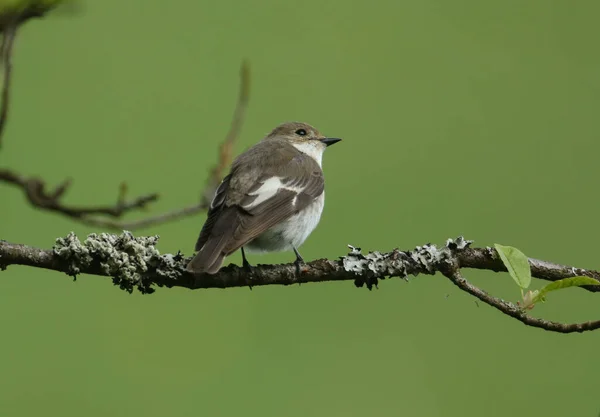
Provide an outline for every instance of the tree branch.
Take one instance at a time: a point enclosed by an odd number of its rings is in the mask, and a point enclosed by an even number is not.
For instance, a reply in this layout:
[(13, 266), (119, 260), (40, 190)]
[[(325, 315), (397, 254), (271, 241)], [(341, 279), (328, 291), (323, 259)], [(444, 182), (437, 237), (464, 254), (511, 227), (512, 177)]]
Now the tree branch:
[(208, 206), (202, 200), (202, 202), (178, 209), (173, 210), (156, 215), (144, 218), (138, 220), (124, 221), (102, 218), (88, 218), (82, 219), (82, 223), (96, 227), (103, 227), (111, 229), (130, 230), (137, 230), (154, 225), (163, 223), (190, 216), (200, 213), (206, 210)]
[[(0, 182), (5, 182), (22, 189), (31, 205), (37, 208), (64, 215), (74, 220), (88, 225), (99, 226), (120, 230), (127, 229), (131, 230), (167, 222), (204, 211), (208, 207), (214, 191), (222, 179), (224, 170), (231, 164), (234, 143), (240, 132), (249, 99), (250, 81), (250, 72), (248, 63), (243, 61), (240, 72), (240, 86), (237, 103), (230, 129), (219, 149), (219, 158), (197, 203), (189, 206), (139, 220), (131, 221), (116, 220), (130, 211), (144, 208), (150, 203), (156, 201), (159, 196), (155, 193), (141, 196), (127, 202), (125, 196), (127, 188), (125, 182), (121, 186), (116, 205), (105, 205), (93, 207), (80, 207), (63, 204), (61, 198), (70, 186), (72, 180), (68, 179), (52, 190), (47, 190), (48, 186), (43, 179), (34, 177), (30, 178), (8, 169), (0, 169)], [(0, 63), (3, 68), (3, 82), (0, 107), (0, 147), (5, 128), (10, 104), (10, 91), (12, 67), (11, 61), (14, 41), (18, 27), (29, 19), (42, 17), (57, 6), (73, 2), (69, 0), (28, 0), (0, 8), (0, 31), (2, 35), (0, 46)]]
[[(250, 79), (250, 72), (248, 62), (243, 62), (240, 72), (240, 86), (237, 104), (229, 131), (225, 139), (220, 146), (218, 162), (213, 169), (204, 189), (201, 193), (199, 202), (186, 207), (138, 220), (130, 221), (116, 220), (128, 212), (143, 208), (160, 198), (157, 193), (140, 196), (130, 201), (124, 201), (127, 188), (125, 183), (121, 184), (118, 201), (115, 205), (111, 205), (91, 207), (79, 207), (62, 204), (60, 200), (71, 184), (71, 180), (67, 179), (53, 190), (48, 191), (46, 182), (40, 178), (29, 178), (7, 169), (0, 169), (0, 182), (6, 182), (22, 189), (31, 205), (40, 209), (58, 213), (84, 224), (120, 230), (133, 230), (174, 220), (199, 213), (206, 210), (210, 203), (214, 191), (222, 179), (224, 170), (230, 165), (232, 159), (233, 147), (241, 129), (249, 99)], [(8, 82), (4, 85), (2, 106), (0, 108), (0, 139), (9, 103), (8, 98)], [(12, 44), (12, 39), (5, 36), (0, 50), (4, 51), (2, 58), (7, 56), (10, 63), (9, 51)], [(5, 71), (5, 77), (9, 72)]]
[(88, 218), (81, 220), (86, 224), (98, 227), (103, 227), (115, 230), (137, 230), (154, 225), (161, 224), (197, 214), (206, 210), (209, 206), (215, 191), (224, 176), (224, 171), (232, 162), (234, 144), (238, 137), (242, 127), (250, 95), (250, 68), (248, 62), (244, 60), (240, 69), (240, 84), (237, 103), (229, 131), (219, 148), (219, 155), (217, 163), (212, 169), (204, 189), (201, 193), (199, 202), (185, 207), (138, 220), (127, 221), (99, 218)]
[(457, 286), (462, 290), (476, 297), (480, 300), (506, 314), (520, 321), (526, 325), (560, 333), (566, 333), (581, 332), (593, 330), (600, 328), (600, 320), (596, 321), (590, 321), (581, 323), (565, 324), (533, 317), (527, 314), (525, 310), (510, 302), (491, 296), (486, 292), (470, 283), (464, 278), (458, 268), (450, 268), (443, 273), (448, 278)]
[[(33, 177), (29, 178), (7, 169), (0, 169), (0, 180), (22, 189), (28, 200), (34, 207), (61, 214), (76, 220), (86, 220), (99, 215), (114, 217), (119, 217), (129, 211), (145, 207), (159, 197), (156, 193), (138, 197), (128, 203), (125, 199), (126, 184), (122, 184), (117, 203), (111, 206), (79, 207), (62, 204), (60, 200), (71, 184), (71, 180), (67, 179), (53, 190), (48, 191), (46, 183), (42, 179)], [(58, 6), (66, 3), (70, 0), (31, 0), (12, 4), (0, 10), (0, 31), (2, 35), (2, 40), (0, 44), (0, 63), (3, 69), (3, 80), (0, 109), (0, 147), (5, 129), (10, 105), (10, 94), (12, 67), (12, 54), (15, 37), (18, 27), (30, 19), (41, 17)]]
[(219, 148), (219, 155), (218, 162), (212, 169), (201, 199), (204, 208), (208, 208), (213, 197), (214, 192), (224, 177), (224, 171), (228, 168), (232, 161), (233, 157), (233, 146), (238, 137), (242, 127), (250, 95), (250, 70), (248, 62), (243, 61), (240, 71), (240, 83), (238, 99), (229, 131)]
[(9, 108), (10, 88), (12, 69), (12, 52), (17, 29), (17, 24), (7, 25), (3, 28), (2, 41), (0, 45), (0, 56), (3, 73), (3, 79), (0, 110), (0, 148), (2, 145), (2, 139), (5, 128)]
[[(129, 231), (120, 235), (106, 234), (90, 234), (82, 244), (72, 232), (67, 237), (57, 239), (53, 248), (48, 250), (0, 241), (0, 268), (5, 269), (10, 265), (24, 265), (63, 272), (74, 277), (82, 273), (112, 277), (114, 284), (129, 292), (136, 288), (143, 293), (152, 293), (155, 287), (182, 287), (191, 289), (273, 285), (289, 285), (299, 283), (352, 280), (358, 288), (366, 285), (370, 289), (386, 278), (397, 277), (405, 279), (410, 275), (432, 275), (439, 271), (462, 290), (527, 325), (561, 333), (582, 332), (600, 328), (600, 321), (571, 324), (564, 324), (533, 317), (524, 309), (514, 304), (492, 296), (467, 281), (461, 274), (460, 268), (472, 268), (496, 271), (507, 271), (494, 248), (470, 248), (471, 242), (462, 238), (448, 239), (443, 249), (429, 244), (407, 251), (394, 250), (388, 253), (372, 252), (364, 255), (359, 248), (351, 247), (351, 252), (338, 260), (319, 259), (306, 264), (298, 275), (295, 264), (258, 265), (249, 272), (242, 267), (231, 265), (223, 268), (215, 275), (189, 273), (184, 269), (190, 259), (184, 257), (181, 253), (161, 255), (155, 247), (159, 236), (135, 238)], [(533, 277), (550, 281), (582, 275), (597, 279), (599, 285), (587, 286), (587, 290), (594, 292), (600, 291), (600, 272), (550, 263), (529, 258)]]
[(30, 1), (13, 2), (0, 8), (0, 32), (2, 35), (2, 40), (0, 44), (0, 64), (3, 68), (2, 87), (0, 110), (0, 148), (2, 145), (2, 140), (10, 105), (10, 93), (12, 69), (12, 55), (14, 42), (18, 28), (30, 19), (43, 17), (49, 12), (61, 5), (71, 2), (70, 0), (28, 0)]
[[(600, 282), (600, 272), (596, 271), (557, 264), (532, 258), (528, 258), (531, 269), (532, 277), (554, 282), (566, 278), (577, 276), (584, 276), (595, 279)], [(507, 270), (503, 262), (497, 254), (496, 250), (490, 247), (484, 248), (473, 248), (467, 247), (461, 253), (459, 267), (493, 271), (496, 272), (506, 272)], [(600, 286), (584, 286), (580, 287), (592, 292), (600, 292)]]
[(121, 184), (119, 196), (115, 205), (110, 206), (82, 207), (72, 206), (61, 203), (61, 199), (69, 187), (71, 183), (70, 179), (64, 181), (53, 190), (47, 190), (47, 185), (41, 178), (27, 178), (9, 170), (5, 169), (0, 169), (0, 180), (18, 187), (24, 191), (29, 202), (35, 207), (45, 210), (62, 214), (73, 219), (85, 222), (92, 218), (89, 216), (100, 215), (115, 217), (119, 217), (127, 212), (145, 207), (150, 203), (158, 199), (158, 194), (150, 194), (141, 196), (129, 201), (125, 201), (125, 193), (126, 187), (125, 183)]

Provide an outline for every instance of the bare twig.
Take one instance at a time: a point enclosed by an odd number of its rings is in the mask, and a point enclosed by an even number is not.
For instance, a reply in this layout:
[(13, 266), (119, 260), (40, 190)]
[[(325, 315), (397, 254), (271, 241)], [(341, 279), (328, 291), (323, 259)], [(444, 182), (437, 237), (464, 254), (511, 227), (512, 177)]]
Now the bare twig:
[[(74, 219), (82, 221), (94, 219), (90, 216), (108, 216), (117, 218), (129, 211), (145, 207), (149, 203), (154, 201), (159, 197), (155, 193), (139, 197), (129, 202), (125, 201), (123, 191), (120, 195), (116, 205), (108, 206), (86, 207), (78, 207), (62, 204), (60, 200), (71, 184), (71, 180), (66, 180), (53, 190), (48, 191), (46, 183), (41, 178), (29, 178), (7, 169), (0, 169), (0, 180), (18, 187), (22, 189), (33, 206), (42, 209), (62, 214)], [(12, 56), (14, 41), (18, 27), (29, 19), (41, 17), (57, 6), (67, 3), (67, 0), (41, 1), (31, 0), (27, 2), (20, 2), (0, 9), (0, 31), (2, 35), (2, 40), (0, 44), (0, 61), (3, 71), (3, 80), (0, 109), (0, 146), (6, 125), (10, 104), (10, 94), (12, 67)]]
[(4, 26), (0, 48), (0, 56), (3, 73), (3, 79), (0, 109), (0, 147), (2, 144), (2, 140), (7, 118), (10, 101), (10, 87), (12, 71), (12, 52), (17, 29), (16, 24)]
[[(538, 278), (550, 281), (555, 281), (566, 278), (577, 276), (586, 276), (600, 281), (600, 272), (596, 271), (557, 264), (532, 258), (529, 258), (532, 276)], [(484, 249), (468, 247), (464, 249), (460, 257), (460, 267), (487, 270), (498, 272), (507, 272), (506, 267), (495, 250), (489, 247)], [(584, 286), (580, 288), (586, 289), (592, 292), (600, 292), (600, 286)]]
[[(394, 250), (387, 253), (371, 252), (366, 255), (354, 247), (349, 254), (337, 260), (320, 259), (307, 263), (298, 275), (295, 264), (271, 265), (256, 265), (249, 274), (246, 268), (230, 265), (223, 268), (215, 275), (192, 275), (184, 269), (190, 259), (179, 253), (175, 255), (161, 255), (155, 247), (158, 236), (134, 238), (128, 231), (119, 236), (107, 234), (91, 235), (82, 244), (72, 232), (65, 238), (59, 238), (53, 249), (47, 250), (0, 241), (0, 269), (16, 264), (61, 271), (73, 276), (84, 273), (112, 277), (115, 284), (130, 292), (135, 288), (144, 293), (154, 292), (154, 286), (181, 287), (192, 289), (274, 285), (289, 285), (299, 283), (351, 280), (358, 287), (366, 286), (370, 289), (383, 279), (394, 277), (406, 278), (410, 275), (432, 275), (439, 271), (452, 281), (457, 287), (507, 315), (520, 321), (526, 325), (560, 333), (583, 332), (600, 328), (600, 321), (571, 324), (564, 324), (533, 317), (517, 305), (492, 296), (466, 281), (459, 272), (461, 268), (489, 269), (495, 271), (506, 271), (495, 262), (499, 257), (493, 248), (470, 248), (471, 242), (461, 238), (449, 239), (443, 249), (429, 244), (407, 251)], [(583, 271), (584, 275), (595, 278), (599, 283), (586, 289), (597, 293), (600, 289), (600, 272), (561, 265), (530, 259), (533, 277), (553, 281), (578, 275)]]
[(69, 0), (54, 0), (52, 1), (30, 0), (27, 2), (13, 2), (12, 4), (4, 5), (0, 8), (0, 32), (2, 35), (2, 40), (0, 46), (0, 63), (3, 70), (1, 99), (0, 110), (0, 146), (1, 146), (9, 109), (10, 105), (10, 97), (12, 66), (12, 59), (13, 47), (17, 31), (19, 27), (32, 18), (41, 18), (56, 7), (69, 2)]
[(463, 277), (458, 266), (454, 268), (449, 268), (443, 273), (448, 278), (457, 286), (462, 290), (476, 297), (483, 302), (516, 319), (529, 326), (536, 327), (555, 332), (564, 333), (583, 332), (600, 328), (600, 320), (579, 323), (567, 324), (541, 319), (528, 315), (525, 310), (512, 303), (490, 295), (486, 292), (470, 283)]
[(232, 161), (233, 151), (233, 146), (239, 135), (245, 115), (250, 94), (250, 70), (248, 62), (243, 61), (240, 71), (240, 84), (237, 102), (229, 132), (219, 147), (219, 156), (218, 163), (213, 167), (205, 188), (203, 191), (201, 201), (204, 207), (208, 207), (213, 197), (214, 192), (224, 177), (224, 171), (228, 168)]
[[(153, 216), (138, 220), (128, 221), (116, 220), (127, 212), (145, 207), (150, 203), (158, 199), (158, 194), (154, 193), (139, 197), (129, 202), (124, 200), (127, 188), (125, 183), (121, 184), (117, 204), (110, 206), (86, 207), (72, 207), (60, 203), (60, 198), (72, 183), (69, 179), (51, 191), (47, 191), (45, 182), (39, 178), (27, 178), (10, 170), (0, 169), (0, 180), (20, 187), (25, 192), (30, 203), (35, 207), (65, 215), (79, 222), (89, 225), (104, 227), (116, 230), (134, 230), (166, 222), (193, 215), (206, 210), (214, 192), (221, 180), (225, 169), (230, 165), (233, 152), (233, 145), (240, 132), (249, 98), (250, 82), (249, 64), (243, 62), (240, 72), (240, 89), (237, 103), (230, 129), (219, 150), (219, 159), (212, 171), (199, 202), (183, 208), (173, 210)], [(2, 121), (0, 112), (0, 122)]]
[(90, 217), (82, 219), (82, 222), (88, 225), (98, 227), (104, 227), (112, 229), (127, 230), (136, 230), (189, 216), (205, 211), (207, 207), (204, 202), (202, 202), (179, 209), (177, 209), (154, 216), (143, 218), (138, 220), (124, 221), (96, 217), (92, 218)]
[(116, 204), (111, 206), (81, 207), (67, 205), (60, 202), (61, 198), (72, 182), (68, 179), (63, 182), (53, 190), (47, 190), (47, 185), (42, 179), (36, 178), (27, 178), (11, 171), (4, 169), (0, 169), (0, 180), (16, 186), (22, 189), (25, 193), (31, 205), (38, 208), (62, 214), (68, 217), (85, 222), (91, 221), (94, 216), (102, 215), (117, 218), (130, 211), (146, 207), (150, 203), (158, 199), (158, 194), (151, 194), (138, 197), (130, 201), (125, 201), (121, 192)]
[(83, 220), (86, 224), (99, 227), (103, 227), (115, 230), (139, 230), (151, 226), (168, 222), (197, 214), (206, 210), (210, 204), (215, 190), (224, 176), (224, 172), (232, 162), (233, 146), (239, 135), (243, 122), (249, 99), (250, 91), (250, 71), (249, 64), (244, 60), (240, 70), (240, 84), (237, 102), (232, 121), (229, 131), (219, 148), (219, 156), (217, 164), (213, 167), (204, 189), (199, 202), (185, 207), (138, 220), (124, 221), (101, 218), (88, 218)]

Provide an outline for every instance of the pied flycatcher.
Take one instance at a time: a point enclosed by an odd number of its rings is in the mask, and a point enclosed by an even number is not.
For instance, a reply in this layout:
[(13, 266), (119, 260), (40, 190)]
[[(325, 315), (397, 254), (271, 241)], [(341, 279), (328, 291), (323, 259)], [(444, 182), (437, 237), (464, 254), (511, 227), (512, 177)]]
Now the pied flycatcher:
[(297, 266), (304, 262), (297, 249), (317, 226), (324, 206), (324, 178), (321, 166), (324, 149), (342, 139), (325, 137), (315, 128), (305, 123), (291, 122), (279, 125), (261, 141), (237, 157), (233, 163), (230, 172), (223, 180), (215, 193), (195, 247), (198, 252), (186, 268), (189, 272), (214, 274), (220, 269), (224, 258), (241, 248), (244, 267), (250, 267), (245, 255), (244, 248), (251, 252), (269, 252), (294, 250)]

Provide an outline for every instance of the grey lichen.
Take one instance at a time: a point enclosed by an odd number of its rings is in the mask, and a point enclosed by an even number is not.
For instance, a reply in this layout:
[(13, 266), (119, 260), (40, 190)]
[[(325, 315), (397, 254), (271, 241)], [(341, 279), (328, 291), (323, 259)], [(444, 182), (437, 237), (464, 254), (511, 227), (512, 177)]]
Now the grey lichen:
[(67, 262), (68, 274), (74, 277), (80, 273), (82, 269), (87, 269), (92, 262), (93, 259), (88, 248), (81, 244), (74, 232), (70, 232), (65, 238), (57, 238), (53, 250), (56, 255)]
[(156, 275), (168, 279), (177, 279), (181, 274), (182, 268), (181, 261), (183, 257), (179, 254), (161, 256), (155, 246), (160, 236), (134, 237), (129, 231), (125, 231), (120, 235), (103, 233), (99, 234), (90, 234), (82, 244), (73, 232), (63, 238), (57, 239), (53, 249), (56, 255), (67, 262), (69, 274), (74, 276), (93, 265), (97, 265), (103, 273), (112, 277), (114, 284), (131, 293), (135, 287), (142, 293), (152, 293), (151, 280), (144, 279), (150, 274)]
[(472, 240), (467, 240), (462, 236), (460, 236), (455, 239), (447, 239), (446, 244), (446, 248), (452, 250), (452, 251), (459, 250), (457, 251), (463, 250), (469, 247), (474, 241)]
[[(99, 235), (91, 233), (82, 244), (73, 231), (63, 238), (57, 239), (52, 251), (63, 262), (63, 268), (69, 275), (75, 276), (83, 271), (104, 274), (112, 277), (114, 284), (131, 293), (135, 287), (142, 293), (154, 293), (153, 284), (170, 286), (183, 276), (186, 260), (181, 253), (161, 255), (156, 246), (160, 236), (136, 237), (126, 230), (120, 235), (103, 233)], [(376, 251), (363, 254), (360, 248), (349, 246), (351, 252), (346, 256), (341, 258), (344, 270), (356, 276), (354, 283), (358, 288), (366, 285), (369, 290), (378, 285), (378, 280), (393, 276), (405, 279), (410, 275), (433, 274), (452, 264), (456, 264), (457, 253), (468, 247), (472, 242), (459, 237), (455, 239), (447, 239), (445, 247), (440, 248), (432, 244), (418, 246), (410, 251), (401, 251), (397, 249), (387, 253), (383, 253)]]
[(387, 276), (394, 275), (405, 277), (407, 276), (404, 253), (398, 251), (394, 251), (387, 253), (382, 253), (377, 251), (366, 254), (362, 254), (361, 249), (348, 244), (348, 246), (351, 250), (347, 256), (342, 257), (342, 261), (344, 269), (349, 272), (354, 272), (357, 276), (355, 283), (356, 287), (361, 287), (365, 284), (370, 291), (373, 286), (377, 286), (378, 279), (382, 279)]
[(376, 251), (363, 255), (360, 248), (349, 245), (350, 253), (342, 259), (343, 266), (346, 271), (355, 273), (357, 277), (354, 284), (358, 287), (366, 285), (369, 290), (378, 285), (378, 280), (391, 276), (395, 276), (407, 279), (408, 275), (418, 275), (419, 273), (432, 274), (439, 270), (440, 264), (450, 260), (458, 252), (468, 247), (473, 242), (466, 240), (461, 236), (455, 239), (448, 239), (444, 248), (440, 249), (435, 245), (429, 244), (418, 246), (413, 251), (400, 251), (396, 249), (387, 253), (383, 253)]

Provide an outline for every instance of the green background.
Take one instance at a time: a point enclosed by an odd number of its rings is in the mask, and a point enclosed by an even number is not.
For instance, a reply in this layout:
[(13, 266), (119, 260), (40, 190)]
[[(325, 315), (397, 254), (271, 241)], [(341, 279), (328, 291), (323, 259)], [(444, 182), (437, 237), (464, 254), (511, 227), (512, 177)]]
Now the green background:
[[(349, 243), (370, 250), (408, 249), (462, 234), (480, 246), (496, 243), (516, 246), (530, 256), (598, 270), (598, 110), (600, 105), (599, 2), (438, 0), (382, 1), (194, 1), (108, 0), (83, 2), (77, 15), (66, 11), (27, 24), (18, 35), (14, 61), (13, 100), (0, 163), (28, 175), (40, 175), (55, 185), (68, 176), (75, 178), (65, 202), (92, 205), (115, 202), (119, 183), (126, 179), (133, 195), (157, 191), (163, 198), (136, 218), (195, 203), (217, 155), (217, 146), (228, 130), (237, 94), (239, 65), (247, 57), (252, 67), (251, 103), (235, 153), (242, 151), (284, 120), (308, 121), (328, 135), (345, 139), (325, 153), (328, 201), (320, 224), (301, 250), (306, 259), (343, 256)], [(106, 278), (82, 275), (75, 284), (64, 274), (15, 266), (0, 274), (0, 416), (391, 416), (597, 416), (600, 333), (561, 335), (527, 327), (460, 292), (443, 276), (384, 281), (377, 290), (356, 289), (351, 282), (221, 290), (160, 289), (151, 296), (121, 292)], [(106, 231), (29, 207), (20, 191), (0, 183), (0, 239), (48, 248), (58, 236)], [(567, 322), (600, 319), (598, 296), (576, 288), (553, 294), (533, 314)], [(204, 214), (140, 231), (136, 234), (160, 234), (159, 250), (191, 254)], [(507, 274), (466, 271), (468, 279), (497, 295), (516, 301), (520, 293)], [(290, 262), (292, 253), (255, 257), (255, 262)], [(240, 263), (239, 253), (227, 260)]]

